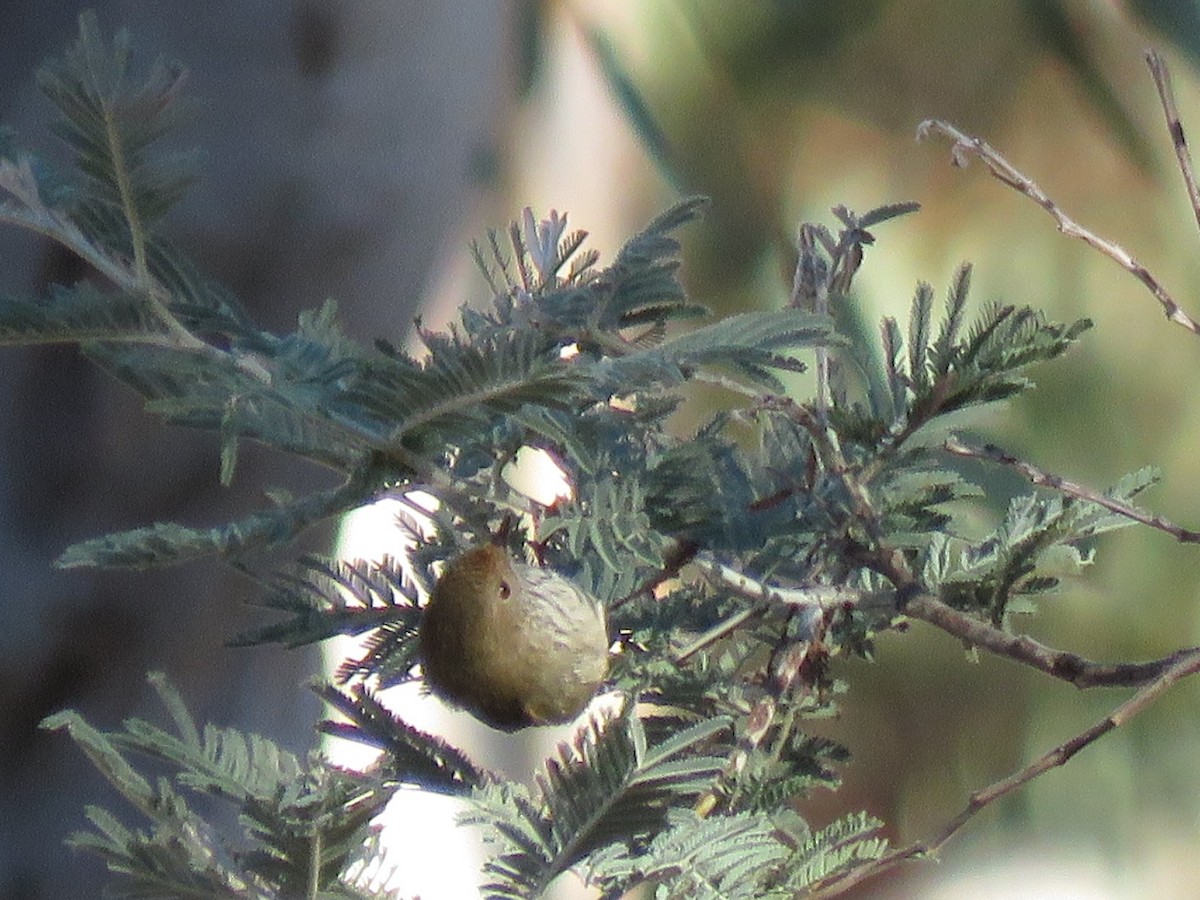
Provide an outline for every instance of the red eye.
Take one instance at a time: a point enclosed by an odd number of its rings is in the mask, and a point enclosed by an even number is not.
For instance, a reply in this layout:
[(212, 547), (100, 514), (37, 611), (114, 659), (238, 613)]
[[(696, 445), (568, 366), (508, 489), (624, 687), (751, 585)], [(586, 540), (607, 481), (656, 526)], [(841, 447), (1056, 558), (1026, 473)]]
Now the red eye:
[(508, 599), (512, 593), (510, 585), (507, 581), (501, 581), (499, 592), (501, 599)]

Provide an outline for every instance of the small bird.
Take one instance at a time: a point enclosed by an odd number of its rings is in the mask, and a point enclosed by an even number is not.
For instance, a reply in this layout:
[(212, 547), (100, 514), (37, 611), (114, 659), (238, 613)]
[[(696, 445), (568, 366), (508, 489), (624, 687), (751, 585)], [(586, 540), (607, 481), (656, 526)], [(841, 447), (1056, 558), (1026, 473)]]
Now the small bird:
[(595, 599), (569, 579), (553, 571), (513, 560), (505, 549), (490, 543), (471, 548), (450, 561), (438, 580), (424, 610), (418, 638), (425, 683), (436, 694), (498, 730), (511, 731), (530, 726), (571, 721), (588, 703), (607, 674), (609, 642), (604, 612)]

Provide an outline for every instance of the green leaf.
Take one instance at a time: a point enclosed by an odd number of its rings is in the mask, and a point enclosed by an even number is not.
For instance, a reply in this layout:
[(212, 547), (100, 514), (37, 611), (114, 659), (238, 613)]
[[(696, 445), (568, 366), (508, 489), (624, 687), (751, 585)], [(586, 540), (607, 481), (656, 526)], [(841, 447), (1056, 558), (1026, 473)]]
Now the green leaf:
[[(89, 807), (88, 816), (96, 830), (72, 836), (73, 845), (103, 857), (127, 897), (226, 897), (257, 900), (288, 896), (349, 896), (338, 879), (348, 862), (362, 851), (368, 825), (391, 794), (380, 782), (369, 777), (340, 771), (315, 760), (308, 765), (263, 737), (208, 725), (198, 728), (175, 691), (158, 674), (151, 679), (176, 727), (177, 734), (140, 719), (127, 721), (122, 731), (102, 734), (73, 712), (48, 718), (43, 727), (67, 729), (100, 770), (152, 824), (151, 832), (135, 832), (106, 811)], [(243, 830), (239, 841), (220, 838), (214, 826), (189, 809), (183, 798), (185, 793), (232, 805)], [(153, 783), (131, 765), (134, 758), (152, 760), (156, 776)], [(328, 894), (312, 894), (313, 888), (327, 890)]]
[(694, 755), (701, 745), (729, 726), (729, 720), (717, 719), (684, 732), (667, 747), (646, 749), (638, 720), (628, 715), (604, 724), (592, 720), (571, 745), (562, 745), (538, 779), (536, 795), (500, 785), (481, 788), (472, 796), (476, 811), (463, 821), (488, 826), (501, 848), (499, 855), (487, 864), (486, 871), (494, 879), (483, 887), (492, 897), (538, 897), (555, 877), (604, 845), (656, 834), (666, 826), (670, 807), (706, 789), (724, 766), (723, 758)]
[(930, 328), (932, 305), (932, 288), (927, 283), (919, 283), (910, 311), (909, 332), (909, 371), (915, 390), (919, 392), (929, 388), (929, 376), (925, 364), (926, 356), (929, 350)]
[(599, 71), (618, 102), (627, 119), (653, 159), (664, 173), (676, 184), (681, 183), (682, 179), (667, 135), (650, 108), (649, 104), (611, 42), (598, 28), (584, 27), (582, 31), (585, 40), (595, 56), (599, 65)]
[(543, 522), (541, 532), (543, 541), (557, 537), (573, 559), (596, 560), (596, 565), (586, 564), (581, 580), (592, 594), (605, 603), (629, 594), (650, 572), (661, 567), (669, 539), (653, 530), (646, 507), (647, 499), (642, 486), (636, 478), (601, 477), (578, 485), (573, 497), (557, 504)]
[(138, 773), (124, 758), (106, 735), (88, 724), (85, 719), (73, 710), (67, 710), (49, 716), (42, 720), (39, 727), (49, 730), (65, 730), (87, 755), (98, 770), (124, 795), (140, 808), (145, 809), (152, 805), (154, 793), (149, 782)]
[(780, 865), (789, 854), (789, 848), (780, 838), (770, 817), (760, 814), (741, 814), (703, 819), (685, 813), (667, 830), (656, 836), (641, 853), (622, 852), (599, 855), (591, 875), (604, 886), (627, 890), (637, 884), (647, 882), (657, 886), (655, 896), (669, 900), (689, 900), (694, 897), (709, 900), (756, 900), (768, 896)]
[(279, 642), (293, 648), (343, 635), (358, 635), (381, 628), (388, 636), (390, 653), (384, 657), (380, 648), (369, 648), (363, 663), (369, 673), (390, 682), (389, 676), (397, 667), (406, 671), (411, 662), (398, 667), (390, 661), (393, 655), (407, 651), (406, 659), (413, 652), (397, 645), (401, 640), (411, 644), (419, 618), (417, 591), (398, 558), (388, 557), (378, 562), (363, 560), (349, 561), (305, 555), (298, 564), (296, 573), (280, 573), (269, 581), (265, 595), (255, 604), (289, 614), (291, 618), (244, 632), (230, 641), (230, 646), (251, 646), (271, 642)]
[(186, 74), (180, 65), (160, 59), (154, 62), (145, 76), (136, 79), (131, 73), (132, 46), (128, 33), (119, 31), (110, 42), (103, 37), (94, 11), (79, 15), (80, 37), (61, 59), (50, 59), (38, 72), (38, 85), (63, 116), (53, 129), (76, 153), (76, 164), (88, 180), (88, 188), (96, 199), (122, 211), (134, 248), (145, 246), (142, 229), (161, 217), (181, 196), (192, 179), (188, 157), (153, 153), (154, 144), (178, 125), (182, 107), (177, 103)]
[(342, 487), (309, 495), (273, 509), (267, 509), (226, 525), (207, 529), (198, 529), (172, 523), (160, 523), (85, 541), (68, 547), (55, 563), (60, 569), (90, 566), (140, 569), (173, 564), (212, 554), (236, 557), (253, 548), (285, 542), (312, 524), (349, 510), (366, 499), (362, 488), (351, 484)]
[(76, 343), (111, 340), (145, 340), (166, 335), (166, 330), (155, 311), (141, 298), (129, 293), (107, 293), (87, 282), (82, 282), (71, 288), (52, 285), (48, 299), (3, 298), (0, 302), (0, 344)]
[(781, 892), (784, 896), (792, 896), (856, 865), (882, 857), (888, 851), (888, 842), (879, 836), (884, 823), (862, 812), (846, 816), (814, 834), (793, 852), (785, 864), (788, 874)]
[(375, 423), (370, 434), (383, 445), (398, 444), (429, 448), (446, 445), (448, 435), (478, 437), (479, 429), (495, 416), (517, 411), (527, 404), (557, 409), (572, 408), (586, 398), (589, 379), (585, 370), (562, 359), (535, 330), (522, 330), (470, 343), (456, 337), (424, 335), (432, 354), (422, 367), (395, 358), (375, 362), (364, 369), (337, 402), (337, 413)]
[(485, 782), (488, 777), (466, 754), (443, 739), (426, 733), (400, 720), (381, 703), (374, 691), (362, 684), (346, 691), (327, 684), (315, 687), (316, 693), (348, 721), (327, 721), (320, 724), (322, 732), (380, 749), (385, 755), (377, 765), (405, 783), (439, 793), (460, 794)]
[(672, 339), (654, 351), (668, 362), (685, 369), (706, 365), (721, 364), (731, 366), (743, 377), (770, 390), (783, 391), (785, 386), (768, 370), (803, 371), (804, 363), (787, 352), (802, 348), (810, 348), (837, 343), (831, 319), (796, 309), (746, 313), (730, 316)]

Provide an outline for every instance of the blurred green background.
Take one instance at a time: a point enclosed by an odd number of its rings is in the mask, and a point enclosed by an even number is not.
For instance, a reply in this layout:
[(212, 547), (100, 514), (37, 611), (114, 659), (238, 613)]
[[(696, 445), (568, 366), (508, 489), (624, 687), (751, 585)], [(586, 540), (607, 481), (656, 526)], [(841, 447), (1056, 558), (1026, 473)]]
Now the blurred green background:
[[(1039, 390), (966, 425), (1042, 467), (1098, 488), (1147, 463), (1161, 465), (1164, 482), (1145, 502), (1184, 526), (1200, 524), (1200, 403), (1192, 387), (1200, 370), (1200, 342), (1165, 319), (1157, 303), (1132, 276), (1081, 243), (1062, 237), (1042, 210), (990, 178), (980, 164), (955, 170), (945, 141), (914, 142), (917, 122), (936, 116), (984, 138), (1045, 189), (1075, 220), (1124, 246), (1151, 269), (1192, 315), (1200, 314), (1200, 242), (1142, 52), (1155, 46), (1170, 60), (1184, 125), (1200, 135), (1200, 88), (1196, 76), (1200, 5), (1192, 3), (876, 1), (850, 3), (663, 1), (620, 5), (593, 1), (539, 5), (524, 95), (505, 148), (504, 185), (494, 221), (519, 204), (564, 209), (608, 249), (680, 193), (703, 193), (715, 201), (705, 225), (686, 234), (685, 278), (697, 299), (721, 310), (780, 304), (790, 283), (795, 229), (800, 221), (832, 222), (828, 207), (841, 203), (861, 212), (880, 204), (916, 199), (922, 212), (880, 227), (856, 285), (869, 321), (905, 314), (918, 278), (943, 293), (960, 261), (975, 263), (973, 300), (1031, 304), (1058, 321), (1090, 316), (1097, 325), (1065, 360), (1033, 372)], [(1008, 866), (997, 891), (972, 881), (970, 891), (994, 896), (1107, 896), (1194, 896), (1200, 877), (1200, 685), (1183, 684), (1148, 713), (979, 817), (945, 850), (945, 866), (911, 867), (909, 877), (871, 886), (863, 895), (961, 895), (963, 873)], [(963, 807), (969, 795), (1086, 728), (1129, 695), (1127, 691), (1080, 692), (1003, 660), (969, 661), (959, 644), (925, 625), (879, 639), (877, 664), (842, 665), (850, 689), (840, 721), (826, 731), (847, 741), (854, 755), (843, 790), (804, 804), (816, 823), (862, 807), (892, 824), (891, 838), (905, 842), (929, 836)], [(1195, 549), (1143, 528), (1107, 536), (1086, 579), (1043, 603), (1039, 614), (1018, 623), (1042, 642), (1103, 660), (1152, 658), (1199, 642), (1200, 560)], [(1001, 492), (1023, 487), (1001, 479)]]

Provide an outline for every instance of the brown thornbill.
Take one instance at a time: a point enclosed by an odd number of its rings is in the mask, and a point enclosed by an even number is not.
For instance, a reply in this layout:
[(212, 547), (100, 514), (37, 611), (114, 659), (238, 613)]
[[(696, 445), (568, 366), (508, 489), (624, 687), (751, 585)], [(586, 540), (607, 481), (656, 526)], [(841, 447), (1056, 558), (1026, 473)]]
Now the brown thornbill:
[(462, 553), (447, 564), (428, 601), (420, 629), (421, 660), (427, 686), (452, 704), (466, 709), (487, 724), (507, 732), (527, 726), (566, 722), (575, 717), (588, 703), (607, 674), (609, 644), (604, 614), (596, 600), (572, 581), (554, 571), (517, 562), (501, 547), (486, 543)]

